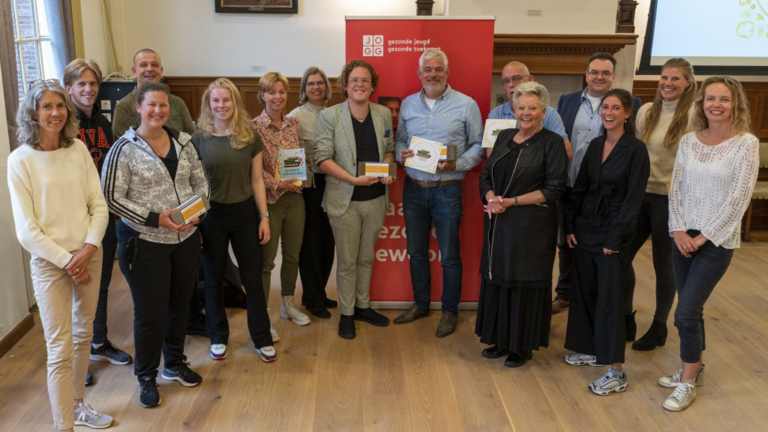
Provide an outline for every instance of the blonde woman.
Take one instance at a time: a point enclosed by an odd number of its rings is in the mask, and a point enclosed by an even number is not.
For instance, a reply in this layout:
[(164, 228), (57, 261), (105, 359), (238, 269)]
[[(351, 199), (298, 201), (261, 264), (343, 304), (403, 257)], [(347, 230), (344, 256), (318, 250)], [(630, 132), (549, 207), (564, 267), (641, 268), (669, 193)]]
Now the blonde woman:
[(271, 239), (266, 194), (262, 172), (262, 141), (250, 127), (250, 118), (244, 107), (240, 93), (232, 82), (225, 78), (219, 78), (210, 84), (203, 95), (197, 133), (192, 138), (200, 156), (211, 186), (211, 209), (201, 225), (203, 244), (202, 256), (205, 273), (205, 299), (207, 328), (211, 343), (210, 356), (215, 360), (224, 360), (227, 356), (229, 327), (224, 304), (223, 283), (230, 242), (238, 264), (241, 280), (246, 292), (248, 329), (256, 351), (264, 362), (276, 361), (276, 353), (273, 344), (260, 273), (263, 264), (262, 247)]
[(285, 117), (283, 113), (287, 99), (288, 81), (280, 72), (268, 72), (259, 80), (259, 100), (265, 108), (261, 114), (252, 120), (252, 127), (257, 130), (264, 145), (262, 173), (266, 189), (271, 237), (264, 247), (264, 263), (262, 269), (262, 282), (268, 304), (271, 274), (275, 266), (278, 244), (282, 240), (281, 291), (282, 297), (281, 318), (290, 320), (297, 325), (308, 325), (311, 321), (309, 317), (298, 309), (294, 303), (294, 296), (299, 269), (298, 264), (303, 237), (305, 218), (305, 206), (302, 194), (302, 187), (295, 184), (296, 179), (277, 179), (278, 151), (284, 149), (295, 149), (304, 148), (298, 120), (291, 117)]
[(679, 371), (658, 379), (658, 385), (675, 389), (662, 405), (669, 411), (680, 411), (688, 407), (696, 397), (696, 386), (702, 383), (704, 368), (703, 353), (705, 346), (703, 311), (705, 303), (728, 268), (735, 249), (740, 246), (740, 226), (742, 217), (750, 202), (759, 170), (759, 141), (751, 132), (748, 103), (741, 84), (731, 77), (713, 76), (703, 82), (694, 106), (693, 125), (694, 132), (684, 135), (680, 142), (672, 177), (669, 199), (669, 231), (674, 240), (673, 264), (678, 303), (675, 313), (675, 325), (679, 331), (682, 367)]
[(34, 291), (46, 342), (49, 395), (55, 426), (64, 431), (73, 431), (76, 425), (105, 429), (113, 423), (110, 416), (96, 412), (83, 399), (95, 315), (99, 294), (99, 280), (102, 264), (101, 241), (108, 223), (108, 211), (100, 186), (98, 174), (85, 144), (77, 139), (78, 123), (75, 107), (62, 87), (55, 81), (39, 81), (32, 84), (17, 112), (18, 138), (21, 145), (8, 157), (8, 181), (17, 237), (20, 243), (32, 256), (30, 264)]
[(667, 186), (670, 182), (679, 140), (690, 130), (690, 119), (697, 87), (691, 64), (683, 58), (673, 58), (664, 63), (654, 101), (643, 106), (638, 113), (636, 125), (638, 137), (644, 142), (649, 152), (650, 164), (650, 176), (637, 222), (634, 239), (627, 251), (628, 266), (625, 288), (625, 315), (632, 329), (626, 329), (634, 335), (636, 331), (633, 308), (633, 297), (635, 285), (635, 277), (632, 261), (647, 239), (651, 236), (653, 261), (656, 279), (656, 307), (652, 325), (646, 334), (632, 344), (634, 350), (649, 351), (665, 344), (667, 336), (666, 322), (672, 307), (675, 295), (674, 281), (672, 269), (672, 241), (668, 231), (668, 197)]

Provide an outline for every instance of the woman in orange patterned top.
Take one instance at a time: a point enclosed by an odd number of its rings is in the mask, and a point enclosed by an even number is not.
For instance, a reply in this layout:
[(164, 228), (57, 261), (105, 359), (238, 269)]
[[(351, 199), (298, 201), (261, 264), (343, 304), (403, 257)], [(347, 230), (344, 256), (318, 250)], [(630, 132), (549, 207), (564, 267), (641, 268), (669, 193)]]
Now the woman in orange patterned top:
[(271, 276), (280, 239), (282, 239), (281, 293), (282, 297), (281, 318), (289, 319), (298, 325), (310, 324), (310, 318), (294, 305), (294, 295), (298, 272), (298, 260), (302, 242), (305, 219), (305, 206), (302, 194), (302, 187), (292, 178), (286, 179), (278, 178), (278, 151), (286, 149), (300, 149), (305, 147), (301, 137), (299, 121), (294, 118), (286, 118), (283, 112), (287, 98), (288, 81), (280, 72), (269, 72), (259, 80), (259, 101), (266, 107), (261, 114), (252, 120), (252, 125), (259, 133), (264, 144), (263, 159), (263, 173), (267, 196), (271, 238), (264, 248), (264, 261), (262, 271), (262, 280), (268, 305)]

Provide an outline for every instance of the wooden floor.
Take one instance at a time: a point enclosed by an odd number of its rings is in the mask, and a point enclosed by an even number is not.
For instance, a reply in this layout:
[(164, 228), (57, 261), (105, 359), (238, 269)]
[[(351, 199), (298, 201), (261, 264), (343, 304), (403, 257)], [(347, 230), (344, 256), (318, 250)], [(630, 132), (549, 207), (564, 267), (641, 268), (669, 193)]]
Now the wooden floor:
[[(440, 313), (412, 324), (380, 328), (358, 323), (357, 339), (350, 341), (337, 337), (338, 308), (331, 320), (315, 319), (310, 326), (300, 327), (279, 319), (278, 284), (274, 280), (270, 314), (280, 335), (278, 362), (266, 365), (258, 359), (247, 336), (244, 310), (230, 310), (231, 335), (229, 358), (221, 363), (209, 359), (207, 339), (188, 336), (186, 352), (193, 368), (204, 376), (202, 385), (193, 389), (159, 379), (162, 406), (146, 410), (137, 403), (138, 387), (132, 367), (93, 363), (91, 367), (98, 384), (86, 390), (86, 402), (115, 417), (114, 431), (633, 431), (767, 431), (768, 419), (768, 244), (748, 243), (737, 251), (730, 269), (707, 304), (707, 379), (691, 409), (680, 413), (669, 413), (660, 406), (670, 391), (655, 384), (658, 377), (678, 369), (678, 336), (671, 325), (667, 346), (645, 354), (627, 349), (628, 391), (606, 397), (595, 396), (587, 390), (587, 384), (604, 372), (598, 368), (569, 366), (562, 361), (567, 312), (553, 317), (550, 347), (534, 354), (534, 359), (521, 369), (504, 368), (502, 359), (488, 360), (480, 356), (481, 346), (473, 333), (475, 312), (461, 312), (457, 333), (441, 340), (433, 337)], [(46, 353), (40, 323), (0, 361), (0, 431), (53, 431), (46, 385)], [(133, 353), (131, 299), (124, 280), (116, 268), (109, 306), (110, 340)], [(641, 335), (650, 324), (654, 300), (650, 247), (646, 245), (636, 259), (638, 282), (636, 297), (637, 318)], [(384, 312), (392, 319), (398, 311)]]

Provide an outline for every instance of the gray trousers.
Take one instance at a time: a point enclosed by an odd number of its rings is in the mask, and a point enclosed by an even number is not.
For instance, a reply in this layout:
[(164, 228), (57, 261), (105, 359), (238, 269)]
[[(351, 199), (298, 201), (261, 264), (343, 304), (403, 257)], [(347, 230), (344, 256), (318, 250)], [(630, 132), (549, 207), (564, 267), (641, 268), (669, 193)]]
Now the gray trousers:
[(351, 201), (347, 211), (341, 216), (328, 216), (333, 232), (336, 245), (337, 261), (337, 289), (340, 302), (341, 314), (349, 316), (353, 315), (355, 307), (364, 309), (369, 307), (369, 287), (374, 257), (374, 248), (386, 215), (387, 205), (385, 195), (375, 199), (367, 201)]

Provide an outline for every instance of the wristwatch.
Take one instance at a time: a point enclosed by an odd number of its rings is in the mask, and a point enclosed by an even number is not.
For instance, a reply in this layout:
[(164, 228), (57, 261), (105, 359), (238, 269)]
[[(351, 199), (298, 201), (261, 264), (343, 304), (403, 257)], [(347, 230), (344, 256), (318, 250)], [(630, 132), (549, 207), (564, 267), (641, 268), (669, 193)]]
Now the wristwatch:
[(260, 218), (270, 218), (270, 214), (269, 212), (259, 213)]

